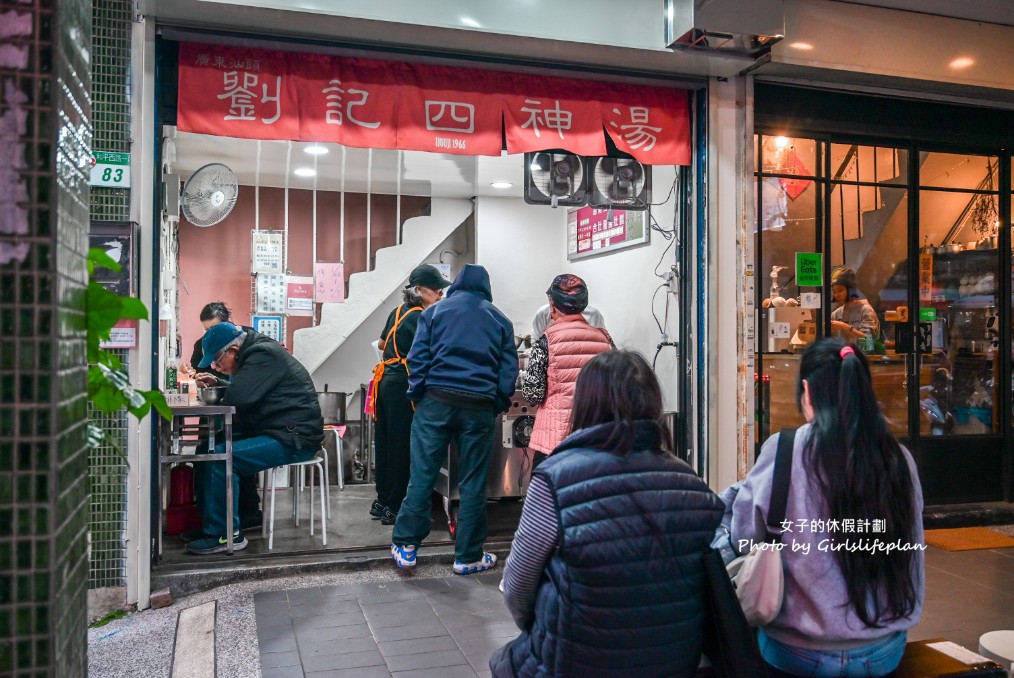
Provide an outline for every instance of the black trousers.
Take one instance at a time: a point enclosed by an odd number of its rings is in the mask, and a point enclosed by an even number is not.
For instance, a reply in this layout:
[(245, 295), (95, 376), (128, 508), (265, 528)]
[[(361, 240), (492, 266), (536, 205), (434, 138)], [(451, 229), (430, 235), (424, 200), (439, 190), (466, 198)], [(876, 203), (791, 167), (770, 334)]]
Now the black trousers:
[(388, 370), (380, 381), (376, 408), (377, 414), (374, 440), (376, 459), (376, 475), (377, 501), (397, 514), (406, 493), (410, 471), (410, 444), (413, 413), (412, 405), (406, 396), (407, 386), (407, 375)]

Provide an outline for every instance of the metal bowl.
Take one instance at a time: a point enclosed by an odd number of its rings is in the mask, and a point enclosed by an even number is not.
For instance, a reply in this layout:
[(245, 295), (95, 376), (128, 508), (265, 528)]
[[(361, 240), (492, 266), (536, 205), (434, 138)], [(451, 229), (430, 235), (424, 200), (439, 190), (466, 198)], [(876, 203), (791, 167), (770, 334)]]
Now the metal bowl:
[(224, 398), (226, 388), (222, 386), (217, 386), (198, 389), (198, 397), (204, 405), (216, 405), (221, 403)]

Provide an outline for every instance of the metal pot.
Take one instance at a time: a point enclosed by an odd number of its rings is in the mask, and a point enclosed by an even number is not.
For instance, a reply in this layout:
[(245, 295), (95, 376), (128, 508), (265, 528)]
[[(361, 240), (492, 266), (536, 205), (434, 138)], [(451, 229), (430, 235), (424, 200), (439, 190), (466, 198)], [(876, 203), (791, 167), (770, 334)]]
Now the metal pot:
[(950, 243), (948, 244), (941, 245), (936, 248), (936, 254), (957, 253), (963, 251), (963, 246), (959, 243)]
[(212, 387), (202, 388), (198, 390), (198, 397), (204, 405), (216, 405), (221, 403), (225, 394), (225, 387), (221, 386), (216, 386)]
[(347, 394), (342, 392), (329, 392), (325, 383), (325, 391), (317, 393), (319, 405), (323, 416), (323, 421), (325, 425), (339, 425), (346, 423), (346, 400)]

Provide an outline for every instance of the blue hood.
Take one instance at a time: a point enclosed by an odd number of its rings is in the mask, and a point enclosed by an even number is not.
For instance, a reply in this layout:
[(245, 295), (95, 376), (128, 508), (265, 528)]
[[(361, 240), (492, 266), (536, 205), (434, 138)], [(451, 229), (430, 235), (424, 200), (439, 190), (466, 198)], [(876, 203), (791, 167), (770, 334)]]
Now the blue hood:
[(492, 303), (491, 285), (488, 272), (482, 265), (466, 264), (459, 273), (452, 285), (447, 290), (446, 296), (449, 297), (458, 291), (469, 291), (477, 293), (487, 301)]

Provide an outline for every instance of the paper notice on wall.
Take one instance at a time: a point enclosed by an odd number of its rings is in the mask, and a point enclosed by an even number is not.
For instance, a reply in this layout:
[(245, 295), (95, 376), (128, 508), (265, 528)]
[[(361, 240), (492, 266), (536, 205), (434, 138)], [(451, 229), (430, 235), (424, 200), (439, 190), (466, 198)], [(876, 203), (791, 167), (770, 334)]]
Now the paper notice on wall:
[(802, 292), (800, 295), (802, 308), (812, 309), (821, 308), (821, 294), (816, 292)]
[(255, 316), (253, 318), (253, 324), (254, 330), (271, 338), (280, 343), (282, 342), (282, 316)]
[(310, 276), (286, 276), (286, 296), (285, 313), (291, 316), (312, 316), (314, 299), (314, 278)]
[(281, 274), (259, 273), (256, 276), (256, 313), (263, 314), (276, 314), (285, 312), (285, 297), (286, 291), (285, 276)]
[(314, 274), (315, 290), (315, 302), (322, 303), (344, 302), (345, 296), (344, 263), (316, 262)]
[(107, 349), (132, 349), (137, 347), (138, 320), (134, 319), (121, 319), (110, 329), (109, 340), (100, 342), (100, 348)]
[(252, 261), (251, 272), (256, 273), (284, 273), (283, 234), (278, 232), (263, 231), (253, 230), (252, 235), (252, 244), (251, 251)]

